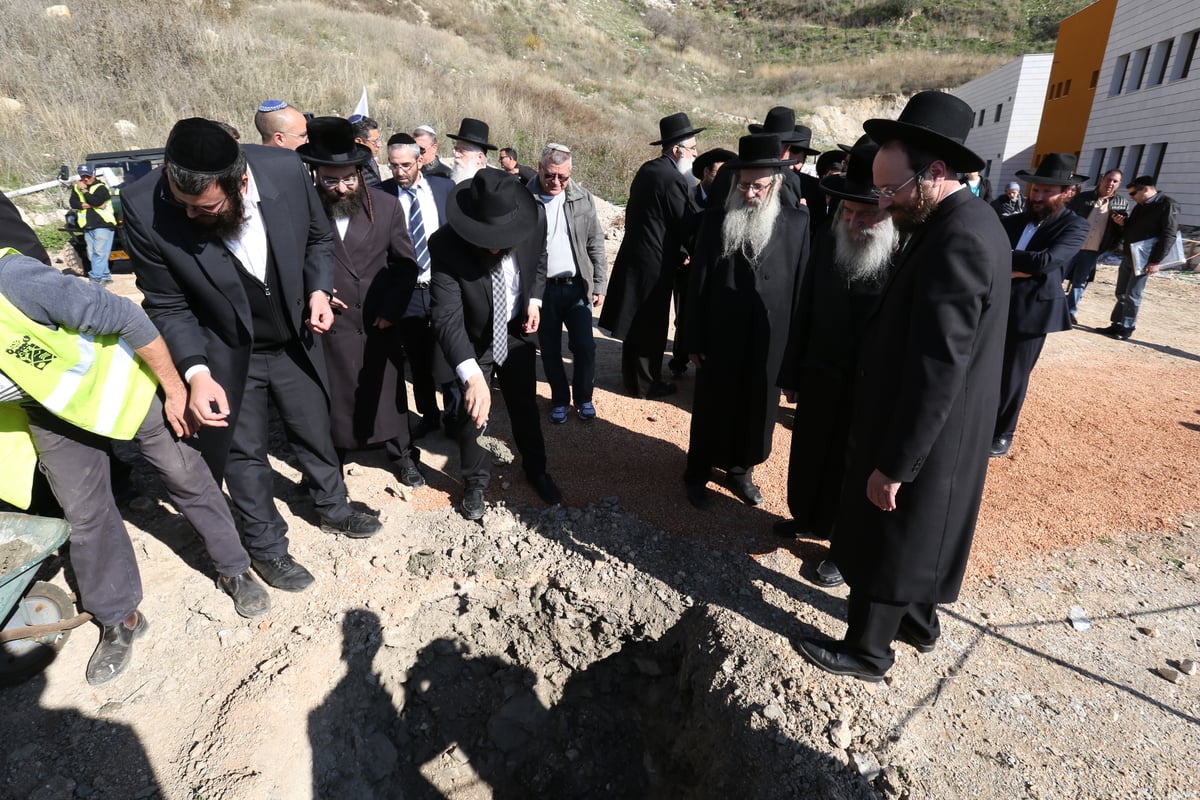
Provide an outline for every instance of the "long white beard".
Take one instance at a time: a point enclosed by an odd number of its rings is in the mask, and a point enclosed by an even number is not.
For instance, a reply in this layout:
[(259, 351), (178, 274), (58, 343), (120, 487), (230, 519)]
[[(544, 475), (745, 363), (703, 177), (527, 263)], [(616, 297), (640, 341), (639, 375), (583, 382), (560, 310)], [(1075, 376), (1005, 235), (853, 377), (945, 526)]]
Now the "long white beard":
[(692, 167), (694, 163), (694, 158), (680, 158), (676, 163), (677, 170), (683, 175), (690, 180), (693, 176), (692, 171)]
[(471, 179), (476, 175), (480, 168), (477, 164), (466, 164), (456, 160), (452, 168), (451, 179), (457, 184)]
[(730, 257), (740, 251), (754, 266), (768, 244), (781, 208), (776, 184), (758, 206), (747, 205), (742, 194), (732, 188), (727, 205), (727, 210), (722, 226), (722, 257)]
[(882, 221), (871, 227), (860, 231), (862, 237), (851, 234), (850, 225), (839, 215), (834, 218), (833, 229), (836, 244), (834, 264), (851, 283), (867, 283), (880, 281), (887, 272), (899, 243), (899, 234), (890, 215), (884, 217)]

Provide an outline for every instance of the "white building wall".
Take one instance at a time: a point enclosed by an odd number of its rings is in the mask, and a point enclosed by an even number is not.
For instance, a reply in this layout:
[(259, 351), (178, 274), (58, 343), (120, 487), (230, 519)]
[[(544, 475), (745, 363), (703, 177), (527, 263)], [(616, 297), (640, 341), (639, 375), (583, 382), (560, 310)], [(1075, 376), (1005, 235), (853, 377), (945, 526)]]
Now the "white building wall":
[[(1166, 147), (1158, 170), (1158, 188), (1181, 203), (1181, 224), (1200, 226), (1200, 42), (1200, 4), (1194, 0), (1118, 0), (1081, 155), (1081, 171), (1093, 179), (1115, 166), (1124, 170), (1125, 183), (1140, 174), (1155, 174), (1159, 151)], [(1186, 67), (1187, 77), (1180, 77)]]
[[(974, 124), (966, 141), (967, 146), (990, 163), (988, 175), (992, 183), (994, 197), (1002, 192), (1005, 184), (1013, 180), (1016, 171), (1030, 168), (1037, 137), (1053, 54), (1032, 54), (1023, 56), (954, 90), (954, 94), (970, 104), (975, 113)], [(997, 107), (1001, 112), (997, 121)]]

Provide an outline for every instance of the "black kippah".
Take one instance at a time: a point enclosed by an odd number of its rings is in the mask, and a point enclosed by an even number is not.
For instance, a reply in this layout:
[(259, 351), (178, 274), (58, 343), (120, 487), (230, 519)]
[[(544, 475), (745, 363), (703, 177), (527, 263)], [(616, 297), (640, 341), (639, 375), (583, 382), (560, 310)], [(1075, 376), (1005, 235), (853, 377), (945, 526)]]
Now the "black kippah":
[(229, 134), (214, 121), (197, 117), (179, 120), (171, 130), (165, 148), (165, 159), (189, 171), (201, 174), (217, 174), (226, 170), (236, 162), (239, 154), (239, 145)]
[(387, 146), (390, 147), (399, 144), (416, 144), (415, 140), (411, 135), (401, 132), (392, 135), (387, 141)]

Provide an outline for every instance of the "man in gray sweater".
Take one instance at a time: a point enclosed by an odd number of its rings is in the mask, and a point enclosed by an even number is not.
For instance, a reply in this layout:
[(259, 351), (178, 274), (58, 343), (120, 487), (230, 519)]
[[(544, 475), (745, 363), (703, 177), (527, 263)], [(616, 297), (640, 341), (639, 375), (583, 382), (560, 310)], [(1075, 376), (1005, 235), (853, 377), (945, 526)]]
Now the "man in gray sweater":
[[(137, 304), (9, 249), (0, 253), (0, 407), (7, 419), (24, 417), (29, 437), (1, 438), (0, 479), (8, 499), (20, 503), (20, 485), (28, 486), (30, 462), (20, 457), (30, 441), (71, 526), (71, 562), (79, 585), (81, 605), (102, 625), (102, 637), (87, 666), (86, 680), (94, 686), (116, 678), (129, 663), (133, 641), (149, 627), (139, 608), (142, 591), (134, 550), (111, 493), (106, 429), (120, 430), (123, 417), (144, 457), (159, 471), (170, 498), (203, 539), (218, 574), (218, 585), (233, 598), (236, 611), (246, 617), (264, 615), (270, 607), (269, 595), (249, 574), (250, 558), (242, 546), (227, 503), (197, 451), (186, 442), (195, 429), (186, 414), (187, 394), (163, 338)], [(136, 374), (150, 370), (163, 395), (153, 394), (153, 380)]]

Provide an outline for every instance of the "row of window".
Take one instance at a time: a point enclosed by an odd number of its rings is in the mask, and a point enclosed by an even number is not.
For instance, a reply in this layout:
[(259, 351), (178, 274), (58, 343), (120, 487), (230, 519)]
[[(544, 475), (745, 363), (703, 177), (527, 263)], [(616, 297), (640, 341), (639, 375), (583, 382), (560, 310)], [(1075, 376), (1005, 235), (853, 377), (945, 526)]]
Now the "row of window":
[(1107, 172), (1116, 169), (1120, 169), (1126, 184), (1138, 176), (1150, 175), (1158, 179), (1167, 149), (1167, 142), (1149, 144), (1140, 144), (1094, 149), (1089, 174), (1094, 184)]
[[(1145, 88), (1160, 85), (1168, 81), (1168, 69), (1170, 65), (1169, 82), (1186, 79), (1190, 73), (1195, 59), (1200, 30), (1194, 30), (1179, 36), (1179, 47), (1176, 53), (1175, 39), (1166, 39), (1157, 43), (1120, 56), (1116, 60), (1112, 81), (1109, 91), (1109, 97)], [(1172, 66), (1171, 59), (1173, 51), (1176, 55)]]
[[(1063, 98), (1069, 95), (1073, 81), (1069, 78), (1064, 81), (1060, 81), (1049, 86), (1047, 92), (1047, 101)], [(1089, 89), (1094, 90), (1098, 84), (1099, 74), (1099, 70), (1094, 70), (1091, 75)]]
[[(985, 124), (987, 108), (979, 110), (978, 115), (978, 120), (976, 121), (973, 116), (971, 127), (982, 126)], [(1003, 102), (995, 106), (993, 123), (997, 123), (1000, 122), (1003, 106)]]

